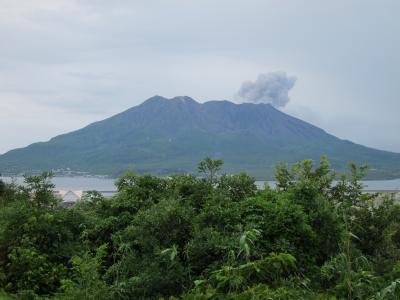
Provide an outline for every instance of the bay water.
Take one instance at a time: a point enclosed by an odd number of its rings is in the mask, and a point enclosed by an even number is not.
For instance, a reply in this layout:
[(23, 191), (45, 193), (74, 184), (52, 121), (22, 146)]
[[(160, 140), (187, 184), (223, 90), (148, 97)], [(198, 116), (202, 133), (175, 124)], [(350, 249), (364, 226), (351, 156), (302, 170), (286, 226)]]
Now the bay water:
[[(74, 191), (89, 191), (93, 190), (102, 191), (116, 191), (115, 181), (116, 179), (107, 178), (91, 177), (53, 177), (52, 181), (55, 185), (55, 190)], [(363, 181), (365, 186), (364, 191), (400, 191), (400, 179), (395, 179), (393, 180), (379, 180)], [(23, 184), (25, 178), (21, 177), (0, 177), (1, 180), (8, 183), (14, 182), (18, 184)], [(261, 188), (265, 183), (272, 187), (276, 186), (274, 181), (256, 181), (257, 186)]]

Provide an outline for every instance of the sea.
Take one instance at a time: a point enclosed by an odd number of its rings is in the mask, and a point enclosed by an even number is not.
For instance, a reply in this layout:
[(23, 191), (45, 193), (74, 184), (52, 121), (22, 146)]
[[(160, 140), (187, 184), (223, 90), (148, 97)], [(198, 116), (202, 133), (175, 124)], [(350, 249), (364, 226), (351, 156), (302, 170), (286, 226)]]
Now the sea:
[[(115, 180), (117, 179), (94, 177), (81, 177), (77, 176), (75, 177), (53, 177), (52, 181), (55, 185), (55, 191), (90, 191), (94, 190), (102, 192), (116, 192)], [(400, 192), (400, 177), (399, 179), (389, 180), (380, 180), (362, 181), (364, 185), (364, 191), (385, 191)], [(25, 178), (21, 177), (0, 177), (4, 182), (10, 183), (14, 182), (17, 184), (23, 184)], [(256, 185), (261, 188), (267, 183), (271, 188), (275, 186), (275, 181), (256, 181)]]

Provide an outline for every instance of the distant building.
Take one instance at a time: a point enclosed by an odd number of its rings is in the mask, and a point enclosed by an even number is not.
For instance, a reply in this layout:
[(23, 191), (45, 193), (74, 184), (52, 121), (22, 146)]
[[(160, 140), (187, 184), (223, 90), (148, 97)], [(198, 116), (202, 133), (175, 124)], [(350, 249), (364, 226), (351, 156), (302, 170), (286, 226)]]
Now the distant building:
[(81, 191), (68, 191), (58, 190), (60, 191), (55, 191), (53, 192), (54, 196), (60, 199), (61, 203), (70, 206), (74, 204), (79, 200), (81, 199), (83, 192)]

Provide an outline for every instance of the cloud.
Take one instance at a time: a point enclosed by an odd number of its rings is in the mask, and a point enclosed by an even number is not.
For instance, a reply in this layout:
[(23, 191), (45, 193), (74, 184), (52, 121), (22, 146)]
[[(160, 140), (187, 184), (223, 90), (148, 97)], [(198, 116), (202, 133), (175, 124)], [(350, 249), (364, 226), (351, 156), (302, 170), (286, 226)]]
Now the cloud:
[[(334, 134), (357, 142), (400, 152), (400, 140), (398, 136), (400, 103), (399, 99), (400, 89), (396, 80), (400, 77), (399, 40), (391, 37), (399, 35), (400, 23), (396, 18), (400, 7), (400, 0), (377, 7), (375, 1), (331, 1), (329, 6), (318, 0), (311, 0), (309, 5), (295, 5), (286, 1), (271, 1), (249, 0), (244, 6), (241, 1), (221, 0), (217, 6), (214, 1), (152, 0), (148, 1), (110, 0), (2, 0), (0, 8), (0, 112), (0, 152), (34, 141), (44, 140), (55, 134), (70, 130), (136, 105), (154, 94), (159, 94), (171, 98), (177, 95), (186, 94), (201, 101), (208, 99), (232, 99), (232, 86), (239, 88), (244, 78), (253, 79), (248, 92), (243, 88), (237, 96), (240, 101), (255, 102), (266, 101), (280, 107), (289, 100), (288, 91), (297, 100), (285, 106), (284, 111), (297, 112), (297, 116), (310, 121)], [(295, 71), (303, 83), (293, 91), (285, 76), (267, 74), (266, 92), (255, 80), (259, 70), (278, 70)], [(344, 114), (344, 105), (350, 117), (359, 122), (359, 127), (336, 121)], [(363, 134), (373, 121), (377, 134)], [(310, 108), (319, 118), (306, 113), (300, 106)]]
[(283, 107), (290, 101), (288, 93), (293, 87), (296, 81), (296, 77), (287, 76), (286, 72), (272, 72), (265, 74), (260, 74), (254, 82), (250, 81), (247, 81), (242, 84), (236, 96), (237, 99), (243, 101), (247, 102), (262, 103), (268, 103), (276, 107)]

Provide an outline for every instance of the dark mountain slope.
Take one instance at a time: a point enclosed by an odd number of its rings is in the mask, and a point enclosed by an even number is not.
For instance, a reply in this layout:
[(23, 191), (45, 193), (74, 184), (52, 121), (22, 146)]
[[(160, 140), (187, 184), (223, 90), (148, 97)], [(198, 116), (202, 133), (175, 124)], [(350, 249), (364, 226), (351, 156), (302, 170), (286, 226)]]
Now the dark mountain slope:
[(342, 170), (350, 160), (360, 163), (369, 163), (373, 169), (370, 176), (383, 178), (400, 177), (400, 154), (372, 149), (339, 139), (312, 125), (283, 113), (267, 104), (236, 104), (226, 101), (212, 101), (200, 104), (188, 97), (177, 97), (170, 100), (156, 95), (139, 105), (107, 119), (92, 124), (82, 129), (56, 137), (47, 142), (33, 144), (25, 148), (12, 150), (0, 157), (0, 172), (33, 172), (50, 169), (70, 168), (74, 170), (95, 173), (116, 175), (128, 169), (159, 174), (168, 174), (176, 172), (194, 172), (198, 162), (206, 156), (221, 157), (225, 160), (225, 171), (230, 172), (246, 171), (259, 178), (266, 178), (272, 175), (273, 165), (280, 161), (293, 162), (306, 158), (319, 159), (324, 153), (328, 156), (335, 169)]

